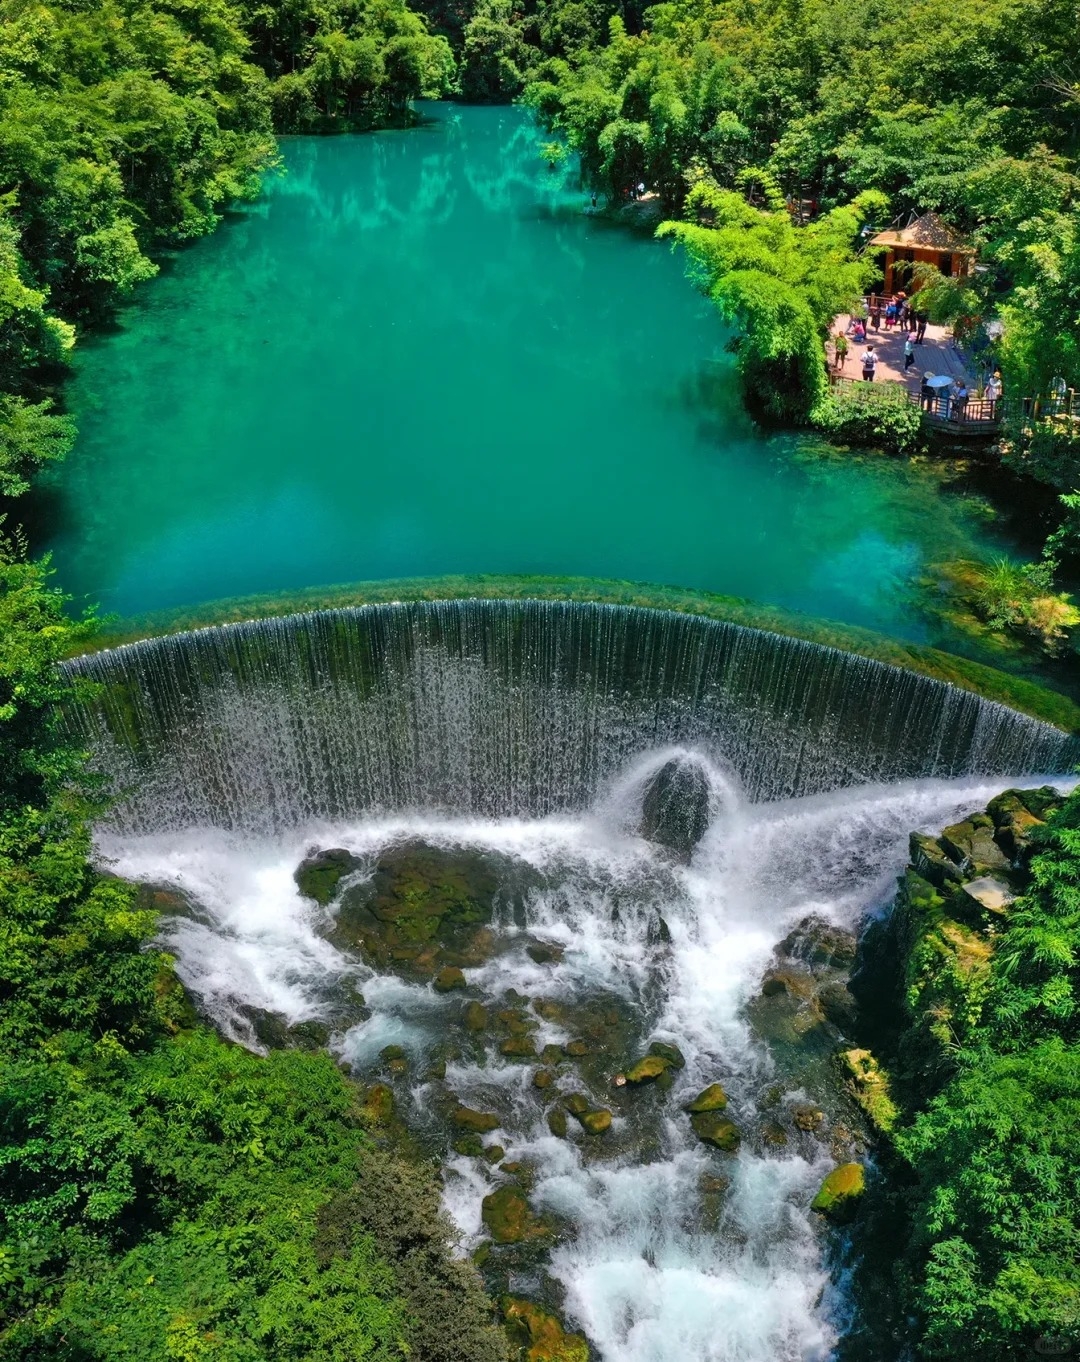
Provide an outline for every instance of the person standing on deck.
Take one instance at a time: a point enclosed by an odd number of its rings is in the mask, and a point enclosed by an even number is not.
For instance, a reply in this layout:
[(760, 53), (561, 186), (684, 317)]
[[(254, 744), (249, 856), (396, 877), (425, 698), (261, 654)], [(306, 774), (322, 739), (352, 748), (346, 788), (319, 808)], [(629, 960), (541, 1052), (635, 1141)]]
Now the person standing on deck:
[(905, 374), (914, 365), (915, 357), (913, 344), (910, 335), (906, 337), (904, 347), (904, 370)]
[(996, 406), (1001, 397), (1003, 388), (1000, 371), (995, 370), (985, 387), (985, 397), (990, 405), (990, 420), (995, 419)]
[(845, 365), (849, 347), (847, 339), (843, 332), (837, 332), (834, 341), (836, 369), (841, 370)]
[(878, 361), (878, 357), (873, 346), (869, 345), (864, 353), (862, 363), (862, 377), (864, 381), (870, 382), (874, 381), (876, 366)]

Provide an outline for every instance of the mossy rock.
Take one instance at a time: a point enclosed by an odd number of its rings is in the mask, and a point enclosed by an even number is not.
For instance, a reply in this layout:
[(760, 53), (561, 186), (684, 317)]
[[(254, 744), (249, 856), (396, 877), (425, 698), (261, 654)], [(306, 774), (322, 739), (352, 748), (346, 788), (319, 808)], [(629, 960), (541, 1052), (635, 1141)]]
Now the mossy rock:
[(487, 1029), (489, 1022), (488, 1010), (479, 1002), (471, 1001), (465, 1007), (462, 1019), (465, 1027), (469, 1032), (480, 1033)]
[(301, 862), (294, 874), (294, 879), (301, 894), (314, 900), (322, 906), (328, 905), (334, 898), (341, 880), (361, 868), (362, 862), (350, 852), (341, 848), (333, 848), (316, 853)]
[(591, 1134), (602, 1134), (610, 1129), (612, 1122), (612, 1113), (609, 1109), (600, 1108), (589, 1110), (578, 1115), (577, 1118), (584, 1129)]
[(966, 874), (979, 875), (996, 870), (1006, 870), (1010, 862), (995, 840), (995, 830), (993, 820), (988, 814), (976, 814), (972, 818), (944, 829), (939, 840), (945, 851)]
[(685, 1109), (692, 1114), (705, 1113), (723, 1110), (728, 1105), (728, 1098), (721, 1084), (713, 1083), (700, 1092)]
[(461, 969), (453, 966), (443, 966), (436, 975), (433, 981), (433, 986), (437, 992), (446, 993), (456, 990), (464, 989), (466, 985), (465, 977)]
[(452, 1112), (450, 1117), (452, 1124), (460, 1128), (481, 1134), (490, 1132), (498, 1128), (501, 1123), (499, 1117), (493, 1114), (481, 1112), (459, 1105)]
[(536, 942), (527, 947), (526, 952), (533, 961), (538, 964), (556, 964), (562, 961), (564, 953), (563, 948), (552, 943)]
[(648, 1048), (649, 1055), (656, 1056), (666, 1060), (670, 1067), (680, 1070), (685, 1067), (686, 1061), (679, 1047), (671, 1043), (659, 1041), (653, 1041)]
[(395, 1106), (393, 1092), (386, 1084), (373, 1084), (367, 1089), (361, 1115), (367, 1123), (382, 1126), (388, 1125), (393, 1119)]
[(499, 1049), (501, 1054), (509, 1058), (519, 1060), (531, 1060), (537, 1057), (535, 1041), (531, 1035), (512, 1036), (501, 1042)]
[(818, 1193), (811, 1204), (811, 1209), (835, 1221), (844, 1222), (854, 1215), (858, 1202), (865, 1190), (865, 1171), (861, 1163), (851, 1162), (834, 1169), (824, 1180)]
[(547, 1121), (548, 1127), (552, 1134), (558, 1138), (566, 1138), (568, 1131), (567, 1113), (562, 1107), (557, 1106), (550, 1109), (547, 1114)]
[(851, 1049), (840, 1053), (840, 1062), (848, 1082), (848, 1088), (878, 1133), (888, 1133), (895, 1126), (900, 1114), (890, 1095), (888, 1074), (869, 1051), (864, 1049)]
[(493, 1165), (501, 1162), (505, 1157), (506, 1151), (501, 1145), (493, 1144), (484, 1147), (482, 1152), (485, 1160)]
[(625, 1075), (627, 1083), (638, 1085), (653, 1082), (666, 1072), (669, 1067), (669, 1061), (661, 1056), (648, 1054), (627, 1069)]
[(554, 1071), (549, 1068), (539, 1068), (534, 1072), (532, 1082), (534, 1087), (540, 1090), (544, 1090), (550, 1087), (554, 1081), (555, 1075)]
[(717, 1111), (707, 1111), (691, 1114), (691, 1127), (700, 1140), (726, 1152), (735, 1152), (738, 1148), (742, 1138), (736, 1126)]
[(563, 1107), (573, 1115), (579, 1116), (589, 1109), (591, 1105), (587, 1096), (582, 1093), (572, 1093), (566, 1095), (562, 1100)]
[(547, 1232), (545, 1226), (533, 1216), (527, 1200), (519, 1189), (511, 1185), (504, 1185), (484, 1198), (482, 1204), (482, 1219), (496, 1243), (505, 1244), (520, 1242), (541, 1237)]
[(479, 1135), (472, 1133), (467, 1133), (457, 1136), (452, 1140), (451, 1147), (457, 1154), (467, 1157), (478, 1158), (482, 1157), (484, 1153), (484, 1146)]
[(590, 1048), (588, 1042), (583, 1039), (576, 1039), (567, 1043), (562, 1047), (567, 1057), (574, 1058), (581, 1058), (589, 1054)]
[[(459, 849), (453, 851), (412, 840), (386, 850), (379, 859), (370, 880), (346, 891), (338, 908), (333, 937), (341, 945), (359, 947), (364, 956), (380, 969), (392, 964), (410, 968), (410, 973), (431, 974), (439, 968), (439, 954), (444, 951), (452, 953), (451, 966), (483, 962), (495, 941), (485, 929), (491, 918), (497, 878), (482, 854)], [(487, 944), (483, 950), (478, 943), (481, 937)]]
[(512, 1340), (520, 1345), (521, 1362), (589, 1362), (589, 1347), (584, 1337), (577, 1334), (567, 1334), (558, 1318), (532, 1302), (519, 1298), (507, 1297), (502, 1300), (502, 1310)]

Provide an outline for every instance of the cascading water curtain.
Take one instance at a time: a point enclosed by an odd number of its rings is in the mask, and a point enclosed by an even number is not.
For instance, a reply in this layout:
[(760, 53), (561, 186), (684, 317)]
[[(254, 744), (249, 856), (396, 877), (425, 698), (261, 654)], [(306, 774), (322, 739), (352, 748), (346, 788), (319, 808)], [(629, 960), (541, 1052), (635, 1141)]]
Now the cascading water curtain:
[(359, 606), (228, 625), (152, 639), (71, 660), (68, 674), (98, 683), (95, 696), (73, 700), (67, 711), (71, 730), (88, 743), (119, 797), (109, 817), (117, 830), (164, 830), (206, 825), (269, 833), (317, 818), (421, 808), (499, 816), (531, 816), (583, 808), (612, 773), (643, 750), (693, 743), (730, 772), (754, 802), (880, 781), (1002, 772), (1063, 773), (1080, 761), (1079, 742), (1048, 725), (945, 683), (821, 645), (682, 614), (605, 604), (475, 600)]

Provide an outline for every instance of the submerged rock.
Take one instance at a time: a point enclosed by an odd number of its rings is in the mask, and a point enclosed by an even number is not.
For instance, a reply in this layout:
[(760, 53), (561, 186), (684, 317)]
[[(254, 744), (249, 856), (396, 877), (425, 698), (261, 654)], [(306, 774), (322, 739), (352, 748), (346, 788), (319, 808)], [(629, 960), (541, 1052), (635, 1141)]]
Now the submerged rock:
[(524, 1194), (517, 1188), (511, 1185), (504, 1185), (483, 1199), (481, 1210), (482, 1220), (496, 1242), (501, 1244), (516, 1243), (546, 1234), (546, 1227), (534, 1217)]
[(699, 763), (675, 757), (666, 763), (649, 781), (643, 797), (640, 835), (646, 839), (664, 846), (685, 861), (689, 861), (693, 850), (707, 830), (709, 822), (710, 792), (707, 775)]
[(865, 1191), (865, 1169), (856, 1161), (839, 1166), (825, 1178), (821, 1188), (811, 1204), (811, 1209), (835, 1221), (842, 1222), (851, 1218), (856, 1210), (858, 1201)]
[(704, 1089), (685, 1109), (691, 1114), (704, 1113), (723, 1110), (729, 1103), (725, 1092), (720, 1083), (713, 1083)]
[(472, 1001), (465, 1007), (463, 1015), (463, 1023), (466, 1029), (474, 1033), (482, 1032), (487, 1028), (489, 1020), (488, 1010), (478, 1002)]
[(537, 1052), (534, 1038), (530, 1035), (524, 1035), (512, 1036), (501, 1042), (499, 1047), (500, 1053), (508, 1058), (526, 1060), (537, 1058)]
[(433, 981), (433, 986), (437, 992), (443, 993), (466, 988), (466, 983), (465, 977), (461, 969), (453, 966), (444, 966), (436, 975)]
[(589, 1349), (585, 1338), (578, 1334), (567, 1334), (557, 1318), (529, 1300), (507, 1296), (502, 1303), (503, 1314), (515, 1342), (519, 1342), (524, 1350), (524, 1362), (589, 1362)]
[(328, 905), (335, 896), (340, 881), (360, 868), (362, 863), (356, 856), (343, 848), (334, 848), (319, 852), (305, 859), (296, 870), (294, 879), (302, 895), (313, 899), (322, 906)]
[(857, 1019), (857, 1002), (845, 983), (835, 980), (825, 984), (818, 990), (817, 1001), (823, 1015), (842, 1033), (849, 1035), (853, 1032)]
[(455, 1126), (477, 1133), (487, 1133), (496, 1129), (501, 1123), (499, 1118), (494, 1114), (480, 1112), (460, 1105), (453, 1110), (450, 1119)]
[(726, 1152), (735, 1152), (741, 1141), (741, 1135), (734, 1123), (722, 1116), (718, 1110), (695, 1113), (691, 1115), (691, 1127), (700, 1140)]
[(812, 964), (847, 969), (855, 960), (857, 940), (855, 933), (835, 925), (819, 915), (810, 915), (799, 923), (779, 945), (779, 952), (786, 956), (807, 961)]
[(537, 942), (528, 946), (526, 952), (531, 959), (537, 964), (558, 963), (562, 961), (564, 952), (562, 947), (549, 943)]

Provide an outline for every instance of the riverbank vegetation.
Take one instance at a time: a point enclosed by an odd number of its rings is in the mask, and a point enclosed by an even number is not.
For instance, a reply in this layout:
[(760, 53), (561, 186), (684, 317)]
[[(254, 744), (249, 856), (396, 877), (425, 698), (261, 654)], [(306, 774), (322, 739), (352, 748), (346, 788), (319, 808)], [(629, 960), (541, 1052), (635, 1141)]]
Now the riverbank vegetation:
[[(1080, 1201), (1075, 1176), (1080, 1139), (1080, 792), (1063, 799), (1047, 789), (1003, 792), (986, 810), (938, 837), (912, 836), (913, 857), (889, 923), (871, 929), (864, 954), (861, 998), (877, 1019), (875, 1045), (888, 1062), (902, 1120), (891, 1131), (892, 1154), (883, 1201), (893, 1205), (886, 1234), (894, 1284), (920, 1319), (920, 1355), (928, 1359), (983, 1359), (1006, 1362), (1033, 1348), (1064, 1352), (1080, 1338)], [(897, 1237), (906, 1246), (897, 1261)]]
[(68, 620), (43, 570), (6, 550), (0, 562), (0, 1166), (0, 1357), (6, 1362), (191, 1362), (201, 1359), (349, 1362), (409, 1357), (430, 1362), (502, 1362), (507, 1347), (472, 1265), (452, 1258), (432, 1170), (422, 1163), (403, 1163), (378, 1130), (384, 1116), (326, 1055), (290, 1050), (262, 1057), (225, 1042), (197, 1020), (164, 952), (155, 946), (156, 914), (146, 909), (136, 887), (90, 867), (87, 817), (96, 805), (79, 756), (59, 732), (54, 706), (61, 693), (55, 660), (92, 627)]

